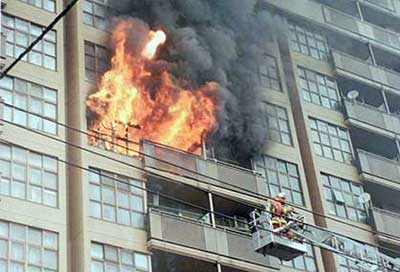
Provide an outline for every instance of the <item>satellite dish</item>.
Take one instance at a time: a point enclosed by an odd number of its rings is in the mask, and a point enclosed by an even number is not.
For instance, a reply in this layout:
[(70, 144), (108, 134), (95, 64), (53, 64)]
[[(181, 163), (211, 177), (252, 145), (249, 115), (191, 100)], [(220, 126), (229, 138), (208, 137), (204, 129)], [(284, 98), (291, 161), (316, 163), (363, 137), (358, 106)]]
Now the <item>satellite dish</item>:
[(359, 94), (360, 93), (356, 90), (352, 90), (347, 93), (347, 98), (352, 101), (353, 101), (358, 98)]
[(368, 193), (363, 193), (359, 195), (358, 199), (361, 204), (368, 204), (366, 203), (370, 202), (371, 198), (371, 195)]

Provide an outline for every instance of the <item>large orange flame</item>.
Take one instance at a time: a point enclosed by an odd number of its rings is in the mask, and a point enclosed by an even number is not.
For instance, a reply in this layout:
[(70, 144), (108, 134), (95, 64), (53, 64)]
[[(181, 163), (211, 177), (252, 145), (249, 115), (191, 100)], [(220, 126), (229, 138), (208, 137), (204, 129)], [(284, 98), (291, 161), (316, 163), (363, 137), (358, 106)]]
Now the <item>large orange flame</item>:
[[(186, 151), (197, 152), (202, 143), (203, 138), (211, 131), (215, 124), (215, 116), (216, 105), (215, 98), (218, 87), (217, 83), (208, 83), (197, 89), (182, 88), (182, 84), (165, 70), (153, 72), (150, 68), (160, 46), (166, 42), (166, 34), (162, 31), (149, 31), (140, 53), (128, 51), (126, 46), (130, 21), (121, 21), (116, 26), (113, 32), (112, 38), (115, 44), (115, 51), (112, 61), (111, 69), (104, 74), (99, 85), (99, 90), (87, 98), (86, 105), (92, 117), (88, 124), (90, 133), (89, 142), (94, 145), (104, 143), (104, 148), (123, 153), (134, 154), (139, 147), (131, 142), (138, 142), (142, 139), (150, 140)], [(151, 94), (147, 84), (150, 80), (155, 80), (157, 84), (156, 90)]]

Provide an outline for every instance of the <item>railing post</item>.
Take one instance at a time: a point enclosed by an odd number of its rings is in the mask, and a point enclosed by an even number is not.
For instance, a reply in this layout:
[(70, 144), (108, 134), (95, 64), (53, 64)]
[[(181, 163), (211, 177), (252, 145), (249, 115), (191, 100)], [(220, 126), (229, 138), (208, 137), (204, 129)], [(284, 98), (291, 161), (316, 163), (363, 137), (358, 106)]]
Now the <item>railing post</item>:
[(210, 209), (211, 213), (211, 221), (212, 227), (216, 227), (216, 223), (214, 211), (213, 197), (211, 192), (208, 192), (209, 204)]

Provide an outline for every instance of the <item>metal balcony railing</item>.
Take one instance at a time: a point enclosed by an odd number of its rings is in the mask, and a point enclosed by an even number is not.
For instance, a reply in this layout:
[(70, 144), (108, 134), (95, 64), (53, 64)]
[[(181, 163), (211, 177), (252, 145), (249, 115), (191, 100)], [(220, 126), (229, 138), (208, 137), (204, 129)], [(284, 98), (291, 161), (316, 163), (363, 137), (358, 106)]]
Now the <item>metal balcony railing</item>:
[(198, 179), (208, 183), (229, 189), (232, 189), (232, 186), (237, 189), (242, 188), (246, 190), (250, 190), (256, 193), (260, 192), (261, 182), (265, 182), (263, 177), (250, 170), (220, 162), (213, 160), (208, 160), (194, 154), (178, 150), (148, 141), (143, 141), (143, 152), (145, 155), (143, 159), (145, 167), (151, 168), (190, 178)]
[(393, 160), (359, 149), (357, 149), (360, 167), (361, 172), (367, 174), (381, 178), (400, 184), (400, 162)]
[[(277, 262), (267, 256), (257, 253), (253, 250), (252, 239), (251, 235), (242, 234), (212, 227), (208, 225), (193, 221), (184, 219), (181, 217), (175, 216), (157, 209), (151, 209), (149, 212), (149, 240), (152, 245), (157, 247), (157, 241), (161, 242), (164, 245), (170, 243), (184, 247), (194, 249), (221, 256), (226, 261), (232, 264), (237, 261), (270, 267), (277, 267)], [(187, 254), (186, 250), (182, 250), (181, 254)]]
[(377, 66), (366, 62), (365, 61), (340, 51), (335, 50), (331, 50), (332, 54), (332, 58), (336, 69), (352, 74), (365, 79), (371, 81), (381, 84), (400, 91), (400, 73), (394, 71), (381, 66)]
[(374, 126), (378, 127), (396, 134), (400, 134), (400, 115), (390, 114), (380, 110), (370, 105), (357, 101), (353, 101), (345, 100), (344, 105), (346, 110), (347, 118), (352, 119)]
[[(382, 237), (385, 241), (392, 240), (389, 238), (393, 238), (393, 241), (397, 244), (400, 244), (400, 228), (398, 227), (400, 223), (400, 214), (377, 208), (372, 208), (372, 213), (375, 225), (375, 227), (378, 233), (386, 233)], [(378, 235), (378, 239), (380, 238), (379, 234)], [(394, 237), (389, 237), (392, 236)]]

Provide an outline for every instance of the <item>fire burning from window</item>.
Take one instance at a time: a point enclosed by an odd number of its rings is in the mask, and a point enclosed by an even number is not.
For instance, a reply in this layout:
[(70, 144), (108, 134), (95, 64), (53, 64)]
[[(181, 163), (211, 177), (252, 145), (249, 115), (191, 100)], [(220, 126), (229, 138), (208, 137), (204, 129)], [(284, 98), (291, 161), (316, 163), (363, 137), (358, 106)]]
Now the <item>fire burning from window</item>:
[(167, 40), (166, 34), (162, 31), (149, 31), (144, 35), (137, 35), (142, 37), (143, 41), (136, 41), (140, 50), (129, 50), (127, 44), (131, 38), (136, 38), (130, 36), (134, 22), (128, 21), (120, 21), (116, 25), (112, 34), (112, 39), (115, 46), (115, 50), (110, 69), (102, 77), (98, 87), (98, 91), (88, 97), (86, 104), (89, 115), (88, 125), (89, 129), (89, 143), (93, 145), (103, 145), (107, 149), (121, 153), (133, 155), (139, 149), (137, 143), (142, 139), (146, 139), (186, 151), (197, 152), (201, 146), (203, 138), (212, 130), (216, 122), (215, 116), (216, 108), (216, 92), (219, 86), (215, 83), (208, 83), (196, 89), (184, 87), (188, 84), (175, 78), (164, 68), (160, 69), (156, 57), (160, 48)]

